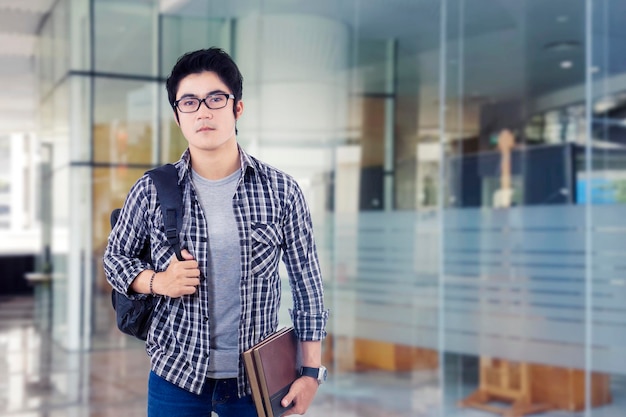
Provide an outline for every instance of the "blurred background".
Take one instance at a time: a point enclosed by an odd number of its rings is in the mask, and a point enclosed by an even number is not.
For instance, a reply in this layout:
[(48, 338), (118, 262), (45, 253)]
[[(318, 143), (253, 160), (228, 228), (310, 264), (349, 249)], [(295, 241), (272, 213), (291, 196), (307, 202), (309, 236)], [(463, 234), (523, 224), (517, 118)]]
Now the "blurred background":
[[(109, 231), (109, 211), (121, 205), (131, 185), (150, 167), (177, 160), (186, 147), (169, 106), (163, 81), (178, 57), (191, 50), (219, 45), (234, 57), (244, 76), (245, 114), (238, 124), (238, 142), (250, 153), (292, 174), (301, 184), (311, 207), (331, 318), (323, 356), (331, 374), (307, 416), (522, 416), (538, 412), (551, 416), (620, 417), (626, 414), (626, 93), (626, 1), (611, 0), (0, 0), (0, 416), (140, 416), (144, 414), (148, 361), (141, 343), (117, 331), (101, 259)], [(290, 296), (285, 274), (281, 321), (287, 325)]]

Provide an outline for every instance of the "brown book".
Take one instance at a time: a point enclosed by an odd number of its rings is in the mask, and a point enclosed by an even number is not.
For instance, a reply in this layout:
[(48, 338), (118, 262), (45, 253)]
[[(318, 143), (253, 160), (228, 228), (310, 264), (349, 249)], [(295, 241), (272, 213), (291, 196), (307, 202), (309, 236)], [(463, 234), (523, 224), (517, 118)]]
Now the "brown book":
[(254, 356), (251, 349), (244, 352), (243, 357), (245, 369), (247, 374), (251, 389), (252, 397), (254, 403), (257, 411), (258, 417), (266, 417), (265, 406), (263, 405), (263, 401), (260, 390), (259, 383), (254, 362)]
[(293, 381), (298, 378), (297, 361), (298, 354), (297, 339), (293, 327), (281, 329), (247, 351), (243, 353), (244, 364), (247, 372), (251, 387), (252, 395), (259, 417), (278, 417), (292, 406), (284, 407), (279, 403), (288, 392)]

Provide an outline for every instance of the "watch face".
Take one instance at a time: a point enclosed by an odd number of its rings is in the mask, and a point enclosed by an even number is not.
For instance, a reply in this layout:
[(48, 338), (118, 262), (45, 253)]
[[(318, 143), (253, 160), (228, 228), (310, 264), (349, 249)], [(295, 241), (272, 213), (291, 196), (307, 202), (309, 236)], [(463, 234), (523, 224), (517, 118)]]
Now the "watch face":
[(319, 374), (318, 379), (321, 383), (322, 382), (326, 381), (327, 377), (327, 371), (326, 367), (322, 366), (321, 366), (319, 370)]

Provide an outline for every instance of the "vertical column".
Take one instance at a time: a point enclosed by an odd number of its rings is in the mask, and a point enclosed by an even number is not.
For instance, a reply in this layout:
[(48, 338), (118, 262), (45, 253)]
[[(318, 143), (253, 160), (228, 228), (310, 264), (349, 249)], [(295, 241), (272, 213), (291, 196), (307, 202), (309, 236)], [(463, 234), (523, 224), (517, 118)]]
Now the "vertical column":
[(9, 222), (11, 231), (23, 231), (24, 219), (24, 168), (25, 164), (23, 147), (24, 147), (25, 134), (15, 133), (10, 135), (10, 141), (9, 152), (11, 156), (10, 163), (10, 176), (11, 180), (10, 197), (10, 218)]
[(387, 42), (386, 49), (385, 88), (385, 106), (384, 149), (384, 206), (384, 211), (392, 211), (395, 206), (395, 130), (396, 88), (396, 73), (397, 51), (397, 40), (391, 39)]
[[(240, 141), (245, 145), (259, 146), (254, 151), (269, 162), (279, 161), (281, 167), (294, 174), (310, 177), (318, 170), (328, 171), (332, 169), (332, 151), (328, 145), (345, 140), (347, 125), (348, 86), (347, 77), (349, 30), (344, 23), (319, 16), (303, 15), (253, 15), (236, 21), (234, 33), (234, 52), (245, 80), (244, 97), (246, 112), (239, 124)], [(298, 148), (298, 152), (292, 152), (290, 157), (285, 154), (289, 148)]]

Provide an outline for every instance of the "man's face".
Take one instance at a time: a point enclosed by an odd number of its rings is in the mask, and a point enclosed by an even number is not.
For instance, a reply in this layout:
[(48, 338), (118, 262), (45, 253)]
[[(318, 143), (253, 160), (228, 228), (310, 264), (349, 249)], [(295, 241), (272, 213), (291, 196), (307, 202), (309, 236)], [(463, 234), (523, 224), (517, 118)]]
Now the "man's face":
[[(228, 99), (227, 105), (219, 109), (210, 109), (202, 102), (198, 110), (192, 113), (184, 113), (178, 110), (178, 124), (191, 149), (208, 150), (217, 150), (226, 144), (236, 140), (235, 131), (236, 119), (243, 113), (243, 104), (240, 100), (235, 107), (235, 114), (233, 110), (234, 99)], [(211, 95), (232, 93), (214, 72), (205, 71), (201, 73), (188, 75), (180, 81), (176, 97), (177, 101), (183, 98), (192, 98), (205, 99)]]

